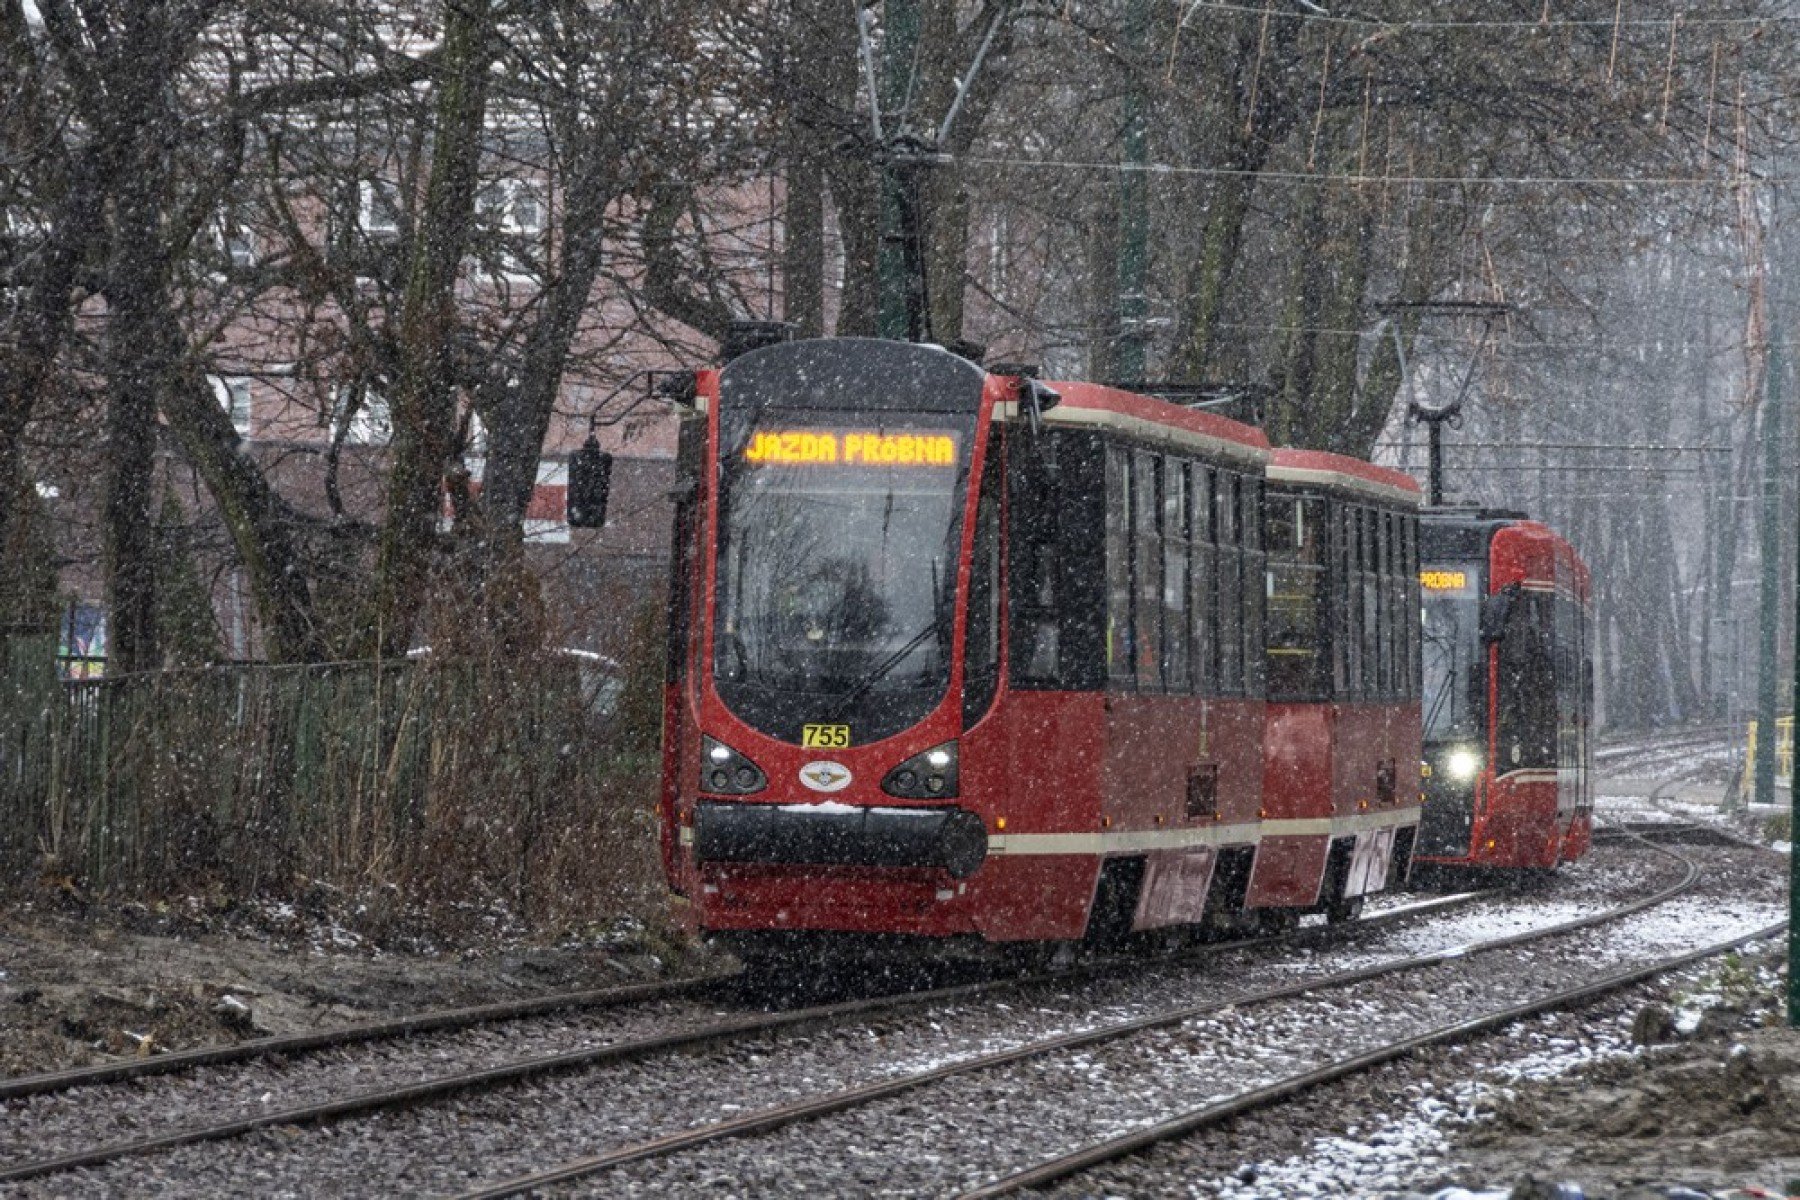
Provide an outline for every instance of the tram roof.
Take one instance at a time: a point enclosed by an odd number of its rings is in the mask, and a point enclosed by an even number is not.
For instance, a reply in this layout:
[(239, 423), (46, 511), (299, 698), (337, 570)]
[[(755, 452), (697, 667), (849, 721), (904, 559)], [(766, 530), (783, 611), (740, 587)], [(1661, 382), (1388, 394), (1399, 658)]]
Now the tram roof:
[(1110, 431), (1128, 437), (1206, 453), (1230, 456), (1259, 463), (1267, 461), (1271, 446), (1261, 429), (1215, 414), (1186, 408), (1156, 398), (1088, 382), (1072, 381), (1046, 381), (1060, 396), (1060, 401), (1043, 415), (1049, 424), (1078, 425)]
[(1274, 450), (1268, 473), (1271, 482), (1337, 488), (1389, 503), (1416, 507), (1420, 502), (1421, 490), (1416, 480), (1404, 473), (1354, 458), (1329, 452), (1288, 448)]

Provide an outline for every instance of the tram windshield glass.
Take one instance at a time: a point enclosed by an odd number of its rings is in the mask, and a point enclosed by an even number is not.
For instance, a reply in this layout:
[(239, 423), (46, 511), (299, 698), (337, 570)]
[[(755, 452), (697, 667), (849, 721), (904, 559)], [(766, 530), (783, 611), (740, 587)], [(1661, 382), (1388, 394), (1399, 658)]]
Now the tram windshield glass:
[(1422, 641), (1423, 692), (1422, 697), (1423, 737), (1428, 742), (1456, 739), (1481, 739), (1484, 729), (1486, 682), (1484, 645), (1480, 636), (1482, 573), (1479, 563), (1427, 564), (1420, 570), (1423, 606)]
[(855, 744), (891, 735), (919, 721), (940, 702), (949, 684), (957, 567), (974, 423), (968, 413), (837, 412), (765, 408), (730, 417), (721, 431), (720, 524), (713, 669), (721, 697), (743, 720), (775, 736), (796, 742), (804, 724), (846, 725)]

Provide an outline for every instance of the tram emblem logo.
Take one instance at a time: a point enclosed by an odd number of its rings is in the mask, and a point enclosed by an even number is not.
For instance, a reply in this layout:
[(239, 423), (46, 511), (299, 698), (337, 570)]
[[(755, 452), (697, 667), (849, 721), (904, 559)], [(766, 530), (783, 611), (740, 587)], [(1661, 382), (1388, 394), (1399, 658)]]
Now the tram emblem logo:
[(799, 778), (804, 786), (816, 792), (829, 793), (840, 791), (852, 782), (851, 772), (839, 763), (828, 761), (811, 762), (799, 770)]

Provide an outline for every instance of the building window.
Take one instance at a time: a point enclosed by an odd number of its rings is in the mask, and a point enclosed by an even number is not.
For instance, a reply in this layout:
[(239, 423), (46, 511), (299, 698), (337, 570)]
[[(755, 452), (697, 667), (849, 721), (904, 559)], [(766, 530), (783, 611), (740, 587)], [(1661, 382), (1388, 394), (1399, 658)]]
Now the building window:
[(246, 269), (255, 266), (257, 261), (257, 249), (255, 233), (249, 226), (225, 217), (216, 228), (216, 238), (220, 250), (234, 268)]
[(371, 389), (342, 385), (335, 393), (332, 414), (333, 435), (348, 443), (360, 445), (386, 445), (392, 437), (391, 418), (387, 399)]
[(536, 186), (523, 180), (497, 180), (483, 187), (477, 195), (477, 211), (491, 227), (498, 230), (506, 243), (500, 252), (502, 269), (509, 275), (523, 275), (533, 273), (536, 247), (544, 232), (546, 223), (546, 207), (542, 194)]
[(995, 215), (989, 232), (988, 275), (989, 290), (996, 296), (1004, 296), (1011, 266), (1010, 257), (1010, 222), (1006, 213), (1002, 212)]
[(241, 436), (248, 436), (251, 429), (251, 379), (241, 376), (208, 376), (209, 382), (220, 405), (228, 416), (235, 431)]
[(362, 180), (359, 185), (359, 226), (364, 233), (372, 237), (387, 239), (399, 236), (399, 207), (396, 188), (388, 181)]
[(545, 206), (541, 193), (535, 185), (522, 180), (497, 180), (483, 187), (477, 195), (477, 211), (495, 224), (505, 234), (533, 236), (543, 233), (545, 226)]

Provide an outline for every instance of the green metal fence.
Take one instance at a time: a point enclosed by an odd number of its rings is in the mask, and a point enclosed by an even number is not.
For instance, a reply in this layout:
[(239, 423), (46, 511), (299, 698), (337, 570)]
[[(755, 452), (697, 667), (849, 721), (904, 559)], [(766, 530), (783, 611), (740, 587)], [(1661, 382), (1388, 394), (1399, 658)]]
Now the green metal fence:
[(56, 677), (51, 640), (11, 637), (0, 663), (0, 868), (11, 881), (46, 872), (65, 874), (91, 888), (115, 892), (183, 890), (216, 885), (241, 894), (281, 888), (300, 877), (347, 887), (397, 885), (418, 899), (500, 899), (522, 906), (608, 907), (610, 889), (644, 888), (652, 855), (651, 762), (612, 753), (609, 734), (570, 664), (563, 660), (497, 663), (415, 661), (297, 666), (230, 666), (73, 681)]

